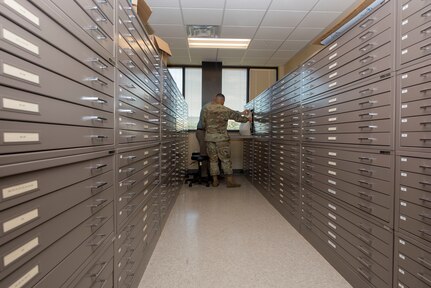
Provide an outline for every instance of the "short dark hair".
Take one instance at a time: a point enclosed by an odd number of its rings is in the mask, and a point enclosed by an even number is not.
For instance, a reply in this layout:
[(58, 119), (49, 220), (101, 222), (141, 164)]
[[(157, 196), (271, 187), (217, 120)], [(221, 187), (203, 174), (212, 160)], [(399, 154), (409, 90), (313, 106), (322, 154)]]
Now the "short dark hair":
[(218, 93), (216, 96), (216, 98), (219, 97), (225, 99), (225, 97), (222, 93)]

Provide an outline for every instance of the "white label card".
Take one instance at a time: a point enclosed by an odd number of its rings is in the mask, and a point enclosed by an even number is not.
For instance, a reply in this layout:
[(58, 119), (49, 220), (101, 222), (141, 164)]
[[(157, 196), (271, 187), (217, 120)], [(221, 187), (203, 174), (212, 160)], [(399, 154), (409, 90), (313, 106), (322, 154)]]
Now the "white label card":
[(32, 13), (24, 7), (14, 0), (4, 0), (4, 4), (8, 6), (27, 19), (38, 26), (40, 25), (39, 17), (38, 17)]
[(30, 221), (35, 219), (39, 216), (38, 212), (38, 208), (30, 211), (12, 219), (4, 222), (3, 225), (3, 232), (7, 232), (20, 226)]
[(3, 73), (14, 77), (28, 81), (34, 83), (39, 84), (40, 82), (40, 80), (39, 75), (34, 74), (8, 64), (3, 64)]
[(6, 143), (19, 143), (34, 142), (38, 142), (39, 140), (39, 133), (30, 133), (7, 132), (3, 133), (3, 141)]
[(3, 257), (3, 260), (4, 266), (8, 266), (8, 265), (24, 255), (39, 245), (39, 239), (40, 238), (36, 237), (20, 247), (13, 251)]
[(37, 265), (34, 267), (25, 274), (15, 282), (11, 285), (10, 284), (9, 288), (20, 288), (24, 287), (27, 283), (39, 273), (39, 266)]
[(3, 199), (9, 198), (15, 196), (31, 191), (38, 189), (38, 182), (39, 181), (36, 180), (32, 181), (17, 185), (8, 187), (2, 189), (2, 195)]
[(8, 109), (10, 109), (20, 111), (30, 112), (39, 113), (39, 105), (34, 103), (26, 102), (7, 98), (3, 98), (2, 101), (3, 108)]
[(20, 47), (37, 55), (39, 55), (39, 47), (36, 45), (19, 36), (8, 30), (3, 28), (2, 31), (3, 37), (10, 42)]

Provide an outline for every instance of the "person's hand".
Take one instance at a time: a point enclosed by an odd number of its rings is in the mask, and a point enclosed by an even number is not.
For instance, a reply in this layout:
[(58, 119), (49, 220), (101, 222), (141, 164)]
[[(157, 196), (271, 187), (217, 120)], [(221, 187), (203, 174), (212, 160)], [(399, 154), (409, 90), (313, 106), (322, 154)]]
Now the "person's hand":
[(243, 115), (249, 115), (250, 114), (250, 110), (247, 109), (243, 111), (242, 114)]

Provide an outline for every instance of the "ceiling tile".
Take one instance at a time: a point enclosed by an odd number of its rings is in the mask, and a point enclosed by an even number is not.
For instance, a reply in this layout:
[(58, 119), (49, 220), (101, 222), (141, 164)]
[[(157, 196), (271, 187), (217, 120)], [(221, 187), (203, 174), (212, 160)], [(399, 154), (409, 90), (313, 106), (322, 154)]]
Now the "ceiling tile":
[(294, 29), (295, 28), (289, 27), (260, 27), (255, 36), (254, 39), (264, 39), (281, 40), (285, 40), (288, 36)]
[(284, 50), (279, 50), (274, 53), (273, 58), (283, 58), (288, 59), (295, 55), (298, 51)]
[(151, 25), (156, 34), (162, 37), (182, 37), (186, 38), (186, 30), (184, 26), (176, 25), (161, 25), (153, 24), (155, 25)]
[[(187, 25), (221, 25), (223, 14), (223, 10), (219, 9), (183, 9), (184, 24)], [(204, 2), (208, 2), (206, 1), (201, 1)]]
[(146, 0), (147, 3), (152, 9), (156, 7), (166, 7), (179, 8), (179, 0)]
[(151, 25), (152, 24), (155, 24), (182, 25), (181, 11), (177, 8), (152, 8), (152, 13), (149, 21)]
[(267, 58), (271, 57), (274, 53), (274, 50), (258, 50), (248, 49), (245, 57), (248, 58), (252, 57), (265, 58), (265, 57)]
[(316, 37), (318, 35), (323, 31), (322, 29), (306, 28), (296, 28), (289, 37), (288, 40), (305, 40), (309, 41)]
[(218, 58), (237, 58), (241, 59), (242, 58), (246, 51), (247, 50), (233, 49), (219, 49), (218, 52)]
[(271, 10), (273, 11), (268, 11), (261, 25), (263, 26), (278, 27), (296, 27), (306, 14), (308, 12), (300, 11), (289, 11), (275, 10)]
[(163, 41), (164, 40), (168, 43), (171, 48), (176, 49), (187, 49), (188, 47), (187, 39), (185, 38), (166, 37), (165, 37), (163, 37)]
[(191, 64), (190, 58), (188, 57), (180, 58), (182, 57), (171, 57), (170, 59), (169, 57), (168, 63), (174, 65), (186, 65)]
[(252, 40), (249, 46), (249, 49), (259, 49), (274, 50), (274, 51), (278, 49), (283, 42), (284, 41), (278, 40)]
[(180, 0), (180, 3), (183, 8), (212, 8), (223, 9), (225, 4), (225, 0), (210, 0), (212, 1), (204, 0)]
[(280, 48), (280, 49), (285, 50), (299, 50), (305, 46), (310, 42), (306, 40), (288, 40), (283, 43), (283, 44)]
[(226, 9), (244, 9), (242, 10), (249, 9), (266, 10), (271, 2), (271, 0), (227, 0), (226, 5)]
[(189, 53), (188, 49), (171, 49), (172, 54), (174, 57), (178, 57), (183, 58), (189, 57)]
[(242, 62), (243, 65), (250, 66), (264, 66), (269, 59), (270, 58), (265, 58), (251, 57), (249, 58), (244, 58)]
[(266, 11), (262, 10), (225, 10), (224, 20), (223, 25), (232, 26), (259, 26), (260, 23)]
[(249, 26), (237, 26), (233, 27), (227, 26), (222, 26), (221, 28), (221, 32), (220, 36), (226, 38), (232, 38), (249, 39), (253, 38), (254, 34), (256, 33), (257, 27)]
[(326, 27), (334, 21), (341, 13), (337, 12), (310, 12), (305, 18), (299, 25), (298, 27), (311, 28), (317, 28)]
[(313, 11), (330, 11), (343, 12), (346, 10), (355, 3), (358, 1), (356, 0), (320, 0), (318, 4), (314, 7)]
[(285, 65), (288, 61), (290, 59), (282, 58), (272, 58), (265, 64), (268, 66), (278, 67), (281, 66)]
[(217, 55), (217, 49), (190, 49), (190, 54), (192, 58), (201, 57), (212, 58), (216, 59)]
[[(304, 11), (308, 11), (312, 9), (313, 7), (319, 0), (273, 0), (273, 1), (270, 7), (270, 10), (289, 10)], [(340, 0), (343, 1), (345, 0)]]

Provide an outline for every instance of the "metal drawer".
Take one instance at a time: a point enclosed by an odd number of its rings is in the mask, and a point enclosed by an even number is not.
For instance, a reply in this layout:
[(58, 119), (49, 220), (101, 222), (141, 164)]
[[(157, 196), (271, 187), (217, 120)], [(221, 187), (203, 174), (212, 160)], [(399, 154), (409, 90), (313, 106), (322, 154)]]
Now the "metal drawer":
[(112, 53), (114, 52), (114, 28), (113, 24), (108, 21), (97, 21), (98, 17), (96, 12), (90, 16), (74, 1), (69, 1), (65, 2), (60, 0), (49, 0), (61, 10), (75, 23), (90, 36), (106, 49), (108, 51)]
[(90, 236), (86, 232), (94, 221), (93, 217), (87, 220), (50, 246), (35, 257), (28, 261), (8, 276), (2, 280), (2, 284), (8, 287), (17, 287), (22, 286), (22, 276), (26, 279), (25, 287), (60, 287), (75, 270), (89, 257), (98, 251), (98, 248), (103, 246), (110, 237), (113, 230), (113, 219), (111, 216), (105, 223), (92, 232), (94, 233)]
[[(415, 101), (407, 103), (403, 103), (401, 106), (401, 117), (412, 117), (423, 115), (431, 115), (431, 105), (427, 103), (430, 103), (431, 99), (425, 99), (423, 100)], [(404, 118), (401, 118), (402, 122)], [(410, 118), (405, 118), (408, 119), (412, 119)]]
[(329, 133), (337, 134), (342, 133), (372, 133), (393, 132), (393, 124), (391, 118), (386, 120), (366, 121), (363, 122), (338, 124), (328, 125), (314, 126), (311, 128), (303, 128), (303, 135), (309, 135)]
[(140, 196), (147, 198), (145, 197), (150, 197), (155, 186), (157, 186), (159, 182), (158, 179), (159, 175), (158, 173), (156, 174), (152, 174), (145, 178), (145, 180), (138, 184), (137, 183), (131, 192), (129, 192), (125, 193), (117, 197), (117, 205), (116, 207), (117, 211), (121, 211), (126, 205), (133, 205), (132, 209), (135, 205), (133, 203), (139, 195)]
[[(408, 202), (403, 200), (400, 200), (399, 204), (399, 208), (400, 214), (414, 219), (428, 225), (431, 225), (431, 208), (428, 208), (414, 204)], [(401, 221), (403, 220), (400, 217)], [(428, 231), (431, 231), (431, 230), (428, 229)]]
[(160, 113), (160, 105), (159, 101), (148, 94), (145, 94), (139, 97), (123, 88), (119, 88), (119, 95), (118, 97), (119, 101), (145, 111), (153, 114), (158, 116)]
[[(75, 184), (38, 198), (21, 204), (0, 212), (2, 228), (0, 230), (0, 245), (16, 237), (45, 222), (85, 200), (96, 195), (112, 186), (113, 182), (113, 172), (108, 172), (103, 174)], [(17, 224), (13, 225), (14, 221)]]
[(157, 133), (143, 132), (129, 131), (125, 130), (121, 130), (119, 133), (119, 140), (120, 144), (124, 144), (135, 143), (151, 141), (159, 141), (161, 136)]
[[(401, 37), (401, 50), (403, 51), (414, 44), (425, 40), (430, 38), (431, 36), (431, 23), (427, 23), (425, 24), (420, 26), (409, 32), (408, 32)], [(431, 6), (430, 8), (430, 16), (431, 14)]]
[(403, 156), (399, 157), (399, 166), (401, 171), (412, 172), (416, 173), (425, 174), (431, 176), (431, 159), (427, 158), (419, 158), (406, 156)]
[[(97, 73), (93, 70), (52, 46), (41, 40), (37, 37), (26, 31), (20, 28), (15, 24), (7, 20), (3, 17), (0, 17), (2, 28), (3, 37), (1, 43), (3, 49), (18, 56), (23, 59), (29, 61), (46, 69), (54, 72), (71, 79), (83, 85), (89, 86), (103, 92), (107, 89), (112, 89), (113, 87), (110, 79), (103, 76)], [(108, 88), (98, 89), (98, 87), (93, 85), (89, 79), (96, 79), (96, 78)], [(31, 48), (23, 49), (17, 49), (17, 41), (25, 42)], [(14, 63), (7, 54), (1, 54), (0, 57), (4, 58), (5, 63)], [(5, 68), (3, 66), (3, 73), (7, 74)], [(18, 76), (14, 74), (8, 74), (11, 76)], [(63, 68), (67, 66), (67, 70)]]
[[(346, 71), (350, 71), (384, 57), (391, 53), (390, 49), (392, 36), (392, 31), (390, 28), (392, 20), (392, 17), (387, 17), (386, 20), (379, 22), (386, 30), (379, 27), (378, 26), (377, 31), (381, 32), (378, 36), (374, 28), (360, 36), (356, 39), (346, 44), (328, 57), (319, 62), (317, 67), (310, 68), (306, 71), (313, 70), (316, 72), (310, 72), (311, 75), (306, 76), (303, 81), (305, 87), (312, 86), (314, 87), (317, 85), (311, 84), (316, 80), (320, 80), (316, 83), (329, 81), (338, 75), (343, 75), (342, 69)], [(323, 76), (329, 74), (329, 77)], [(322, 75), (324, 80), (321, 79)], [(328, 69), (322, 69), (326, 67)], [(347, 68), (351, 70), (345, 70)], [(348, 67), (343, 66), (348, 65)]]
[(299, 168), (299, 161), (300, 155), (298, 152), (294, 153), (288, 152), (283, 150), (271, 149), (271, 155), (272, 159), (273, 159), (277, 158), (281, 160), (290, 159), (289, 161), (292, 163), (296, 162)]
[(120, 130), (130, 130), (134, 131), (153, 132), (158, 132), (159, 130), (159, 126), (158, 124), (154, 124), (150, 122), (146, 122), (126, 117), (122, 116), (120, 118), (119, 116), (119, 121), (118, 126)]
[[(386, 71), (390, 70), (393, 64), (392, 57), (389, 55), (387, 56), (367, 65), (353, 71), (349, 69), (344, 73), (339, 72), (341, 76), (333, 81), (329, 81), (328, 83), (321, 85), (306, 92), (302, 96), (304, 100), (309, 98), (320, 94), (354, 82), (356, 81), (365, 79), (372, 76), (375, 76)], [(390, 75), (380, 75), (381, 79), (385, 79), (382, 78)]]
[(118, 153), (117, 159), (119, 167), (123, 167), (143, 160), (150, 157), (155, 156), (160, 154), (160, 149), (159, 145), (155, 145), (157, 146), (141, 147), (141, 148), (128, 151), (122, 151)]
[[(367, 164), (351, 162), (347, 160), (341, 160), (337, 158), (326, 158), (318, 156), (308, 157), (303, 154), (303, 164), (309, 169), (313, 169), (315, 164), (322, 165), (330, 169), (335, 168), (339, 169), (360, 175), (364, 177), (370, 177), (380, 179), (391, 182), (394, 177), (391, 169), (386, 168)], [(332, 170), (328, 170), (328, 172)]]
[[(140, 98), (146, 101), (149, 101), (148, 97), (151, 96), (156, 99), (157, 102), (160, 98), (159, 94), (149, 89), (147, 90), (144, 89), (140, 86), (134, 82), (126, 75), (120, 72), (119, 74), (118, 81), (118, 85), (125, 90), (126, 90)], [(154, 105), (152, 100), (150, 103)]]
[[(112, 80), (114, 79), (114, 71), (112, 54), (103, 49), (98, 49), (97, 45), (90, 45), (95, 43), (93, 39), (88, 37), (90, 40), (86, 45), (77, 39), (86, 40), (84, 36), (87, 36), (84, 31), (74, 31), (77, 37), (74, 36), (36, 7), (28, 1), (20, 0), (15, 1), (0, 3), (3, 8), (0, 13), (6, 16), (13, 21), (26, 29), (35, 35), (48, 42), (59, 49), (65, 52), (97, 72)], [(22, 13), (21, 7), (28, 11)], [(97, 53), (92, 50), (90, 47), (97, 50)], [(14, 6), (14, 2), (20, 4)], [(45, 11), (49, 13), (50, 11)], [(56, 36), (61, 35), (61, 37)]]
[[(330, 196), (334, 197), (358, 209), (363, 212), (381, 219), (388, 223), (392, 223), (392, 204), (389, 208), (387, 203), (393, 203), (391, 198), (393, 197), (367, 190), (368, 191), (358, 191), (359, 187), (340, 180), (334, 181), (325, 176), (314, 173), (311, 177), (307, 175), (303, 176), (303, 183), (315, 188)], [(332, 185), (328, 185), (328, 180), (336, 182), (338, 186)]]
[[(0, 279), (4, 278), (54, 243), (56, 241), (67, 234), (71, 230), (78, 226), (83, 222), (87, 224), (82, 229), (82, 240), (90, 236), (112, 216), (113, 208), (112, 201), (113, 189), (108, 189), (83, 202), (24, 234), (1, 246), (0, 251), (0, 255), (3, 260), (0, 266)], [(8, 219), (2, 223), (3, 231), (15, 224), (15, 220), (25, 216), (19, 216), (16, 218)]]
[(391, 146), (393, 143), (393, 141), (391, 133), (358, 133), (356, 134), (345, 134), (341, 135), (337, 134), (318, 134), (311, 136), (303, 136), (303, 142), (310, 143), (322, 143), (347, 144), (362, 145), (367, 146), (371, 145), (382, 146)]
[(393, 9), (393, 1), (388, 1), (377, 8), (375, 12), (365, 18), (355, 26), (348, 31), (341, 37), (326, 47), (316, 55), (306, 62), (303, 66), (305, 68), (312, 67), (322, 59), (327, 56), (331, 53), (335, 52), (341, 47), (347, 43), (351, 42), (353, 38), (362, 33), (373, 27), (383, 19), (390, 15)]
[(144, 175), (148, 175), (153, 169), (153, 168), (158, 166), (159, 164), (159, 156), (157, 155), (158, 156), (154, 156), (144, 159), (141, 161), (127, 165), (118, 169), (118, 177), (119, 181), (121, 181), (130, 176), (142, 170), (143, 170)]
[(431, 39), (426, 39), (409, 47), (402, 50), (401, 53), (401, 63), (402, 65), (412, 61), (415, 60), (426, 57), (425, 60), (428, 60), (430, 55), (431, 55)]
[[(428, 283), (422, 282), (416, 277), (407, 271), (400, 267), (395, 271), (398, 275), (398, 287), (409, 288), (427, 288), (431, 287), (427, 284)], [(419, 277), (422, 277), (423, 281), (425, 281), (429, 283), (428, 281), (429, 279), (424, 276), (423, 274)]]
[[(328, 182), (331, 183), (337, 183), (337, 181), (331, 179), (337, 179), (345, 181), (352, 184), (357, 185), (362, 189), (365, 189), (366, 191), (373, 190), (384, 194), (393, 195), (394, 191), (393, 183), (386, 181), (366, 176), (353, 173), (338, 169), (334, 167), (329, 167), (318, 165), (306, 165), (306, 167), (303, 171), (312, 171), (329, 177)], [(368, 198), (367, 192), (363, 192), (363, 198)], [(378, 195), (376, 198), (379, 199)]]
[(336, 125), (338, 123), (343, 123), (364, 121), (368, 121), (386, 119), (392, 119), (393, 111), (393, 107), (389, 106), (382, 106), (384, 107), (370, 108), (365, 110), (361, 110), (352, 112), (340, 113), (335, 115), (316, 117), (317, 115), (315, 113), (311, 112), (304, 113), (302, 117), (303, 119), (303, 126), (307, 127), (330, 124)]
[(416, 1), (414, 0), (402, 6), (400, 16), (399, 22), (401, 35), (405, 35), (408, 32), (421, 25), (430, 21), (431, 9), (429, 0), (422, 0)]
[[(0, 108), (2, 112), (0, 118), (10, 120), (37, 122), (56, 124), (64, 124), (68, 125), (85, 126), (104, 128), (113, 128), (113, 114), (100, 110), (84, 107), (61, 101), (5, 87), (2, 87), (2, 91), (0, 97), (1, 101)], [(60, 112), (61, 117), (57, 116)]]
[(402, 132), (401, 135), (400, 145), (403, 147), (412, 147), (427, 148), (431, 147), (431, 138), (429, 134), (429, 132)]
[(299, 136), (287, 135), (272, 135), (272, 138), (275, 140), (293, 141), (299, 141), (300, 139), (300, 137)]
[(91, 18), (97, 22), (104, 22), (108, 20), (112, 23), (114, 23), (114, 10), (112, 5), (106, 1), (84, 0), (75, 0), (81, 7)]
[[(300, 152), (300, 147), (297, 145), (293, 146), (289, 145), (284, 144), (286, 143), (281, 143), (271, 142), (271, 149), (287, 151), (287, 152), (291, 152), (295, 153)], [(280, 152), (281, 154), (281, 151)]]
[(119, 102), (118, 107), (118, 111), (119, 115), (123, 117), (127, 117), (139, 120), (146, 121), (152, 123), (158, 123), (160, 122), (159, 117), (147, 112), (147, 111), (142, 110), (128, 104)]
[(399, 228), (411, 233), (419, 237), (424, 240), (429, 241), (431, 241), (431, 228), (429, 223), (425, 223), (421, 221), (419, 221), (409, 216), (404, 214), (400, 214), (399, 217)]
[[(96, 72), (87, 72), (83, 71), (81, 83), (85, 83), (83, 86), (75, 82), (18, 58), (4, 52), (0, 51), (0, 59), (2, 62), (0, 76), (0, 83), (4, 85), (13, 87), (48, 96), (52, 96), (58, 98), (58, 94), (62, 94), (61, 99), (69, 100), (68, 96), (78, 102), (90, 103), (95, 100), (91, 97), (96, 96), (96, 100), (99, 100), (99, 93), (87, 91), (94, 89), (112, 96), (114, 93), (114, 86), (113, 82), (106, 80), (100, 76), (97, 76)], [(68, 88), (72, 91), (67, 92)], [(73, 93), (74, 95), (69, 95)]]
[(146, 185), (150, 183), (151, 177), (149, 177), (154, 175), (154, 177), (158, 176), (159, 172), (159, 166), (154, 164), (152, 168), (150, 169), (142, 170), (129, 177), (126, 179), (119, 182), (119, 188), (117, 192), (119, 196), (123, 195), (127, 192), (128, 193), (133, 193), (130, 191), (142, 191)]
[(114, 133), (113, 129), (109, 129), (86, 127), (81, 127), (57, 125), (32, 123), (5, 121), (0, 121), (0, 126), (5, 128), (0, 128), (2, 153), (11, 153), (48, 150), (92, 146), (110, 145), (113, 144)]
[[(112, 278), (114, 268), (113, 263), (113, 258), (109, 259), (105, 257), (101, 259), (100, 258), (98, 263), (93, 266), (81, 276), (82, 278), (78, 282), (68, 286), (63, 286), (65, 287), (94, 288), (98, 287), (103, 288), (113, 287), (113, 276)], [(109, 255), (108, 253), (104, 255)]]
[(405, 132), (418, 131), (416, 132), (425, 131), (431, 131), (431, 115), (425, 115), (427, 116), (410, 117), (406, 118), (402, 118), (401, 121), (400, 128), (401, 132)]
[(400, 184), (419, 189), (429, 191), (431, 191), (431, 175), (423, 175), (415, 173), (401, 171)]
[[(408, 70), (407, 69), (400, 73), (399, 78), (399, 82), (402, 88), (401, 95), (402, 102), (412, 101), (410, 100), (424, 99), (424, 96), (427, 96), (427, 92), (429, 92), (429, 86), (428, 82), (431, 82), (431, 70), (429, 62), (425, 62), (425, 67), (423, 64), (419, 65), (413, 67)], [(419, 88), (414, 88), (408, 87), (415, 85), (422, 84), (427, 82), (427, 85)], [(422, 88), (424, 90), (418, 90)]]

